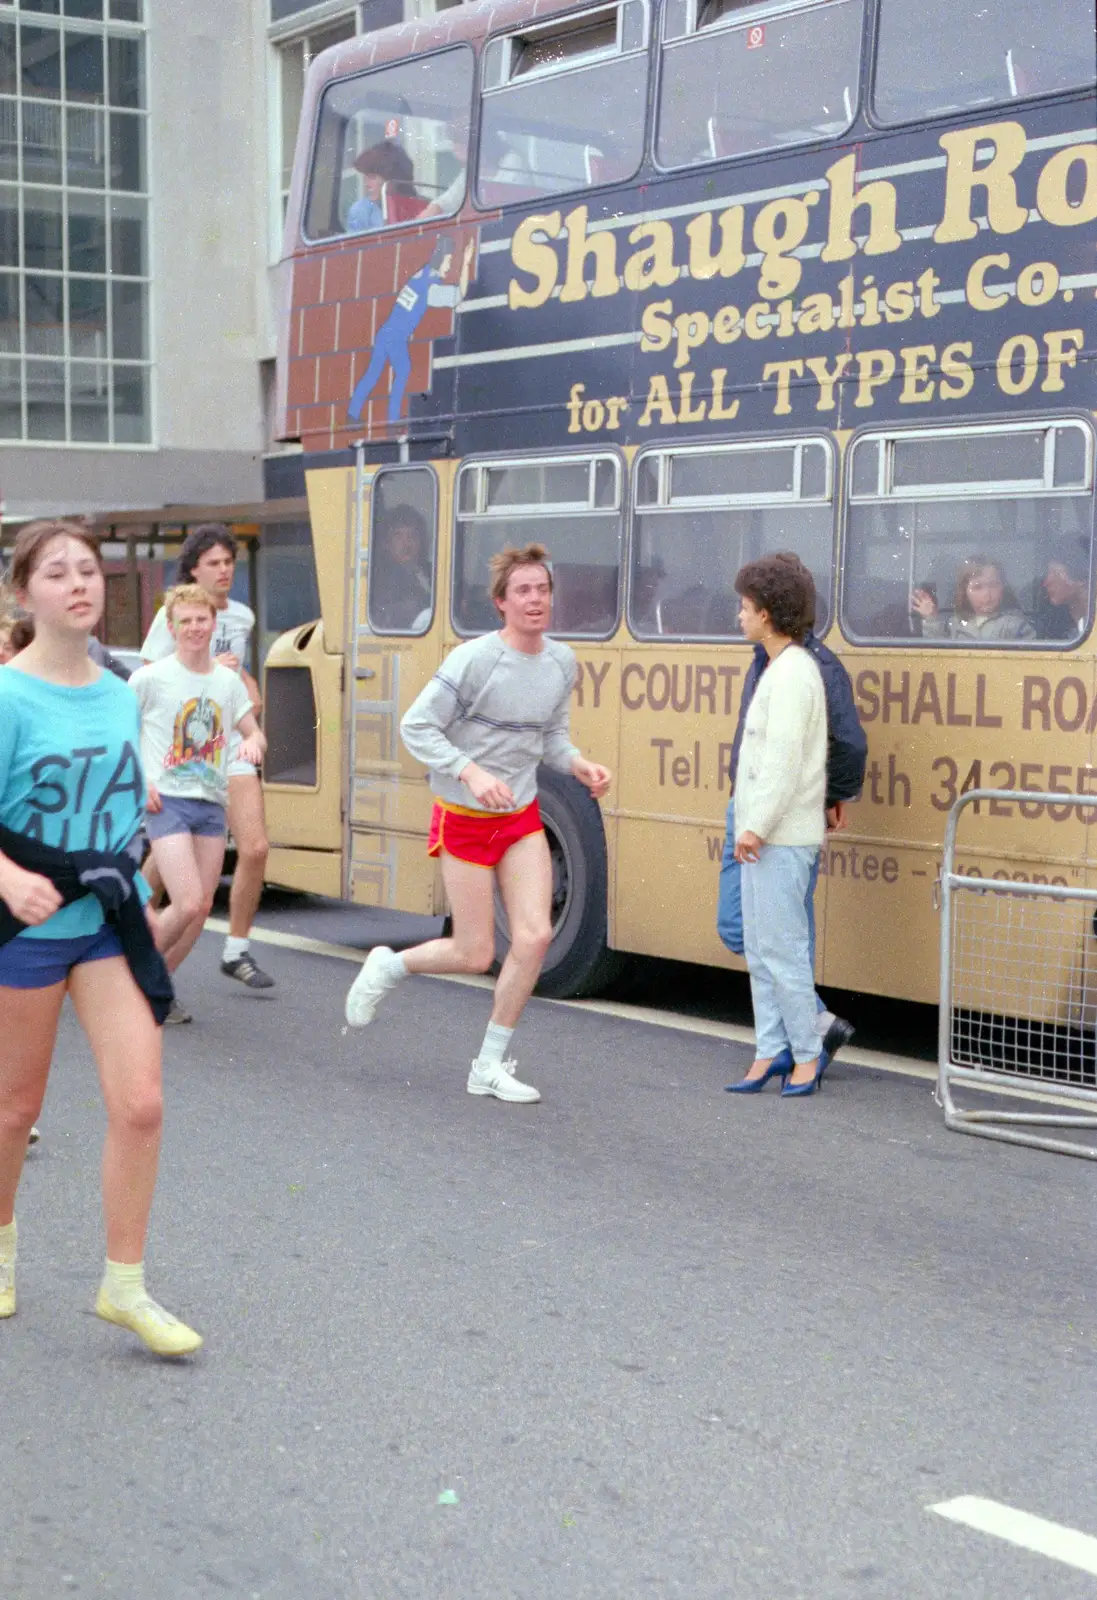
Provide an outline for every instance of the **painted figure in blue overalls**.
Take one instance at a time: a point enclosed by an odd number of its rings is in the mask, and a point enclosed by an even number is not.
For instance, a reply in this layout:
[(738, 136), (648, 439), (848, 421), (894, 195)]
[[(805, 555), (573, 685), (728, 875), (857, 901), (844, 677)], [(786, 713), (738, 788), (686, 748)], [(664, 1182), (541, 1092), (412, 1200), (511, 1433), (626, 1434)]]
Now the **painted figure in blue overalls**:
[(387, 419), (390, 424), (399, 420), (411, 366), (409, 343), (428, 309), (435, 307), (455, 308), (467, 294), (475, 245), (472, 238), (465, 244), (458, 283), (444, 281), (452, 267), (456, 246), (452, 235), (443, 235), (438, 239), (429, 263), (411, 276), (399, 292), (393, 310), (378, 331), (367, 369), (355, 387), (348, 409), (348, 417), (353, 423), (360, 421), (368, 399), (387, 365), (392, 368), (392, 382), (387, 405)]

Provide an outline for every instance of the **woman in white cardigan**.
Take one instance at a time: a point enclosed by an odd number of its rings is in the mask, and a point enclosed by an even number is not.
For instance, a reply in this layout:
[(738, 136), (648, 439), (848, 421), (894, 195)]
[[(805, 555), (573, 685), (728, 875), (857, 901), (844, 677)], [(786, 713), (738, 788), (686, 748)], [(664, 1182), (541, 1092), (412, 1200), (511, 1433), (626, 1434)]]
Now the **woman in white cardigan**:
[(734, 585), (741, 598), (739, 621), (747, 641), (765, 646), (768, 660), (747, 714), (735, 789), (736, 857), (741, 864), (745, 950), (750, 976), (756, 1035), (756, 1057), (744, 1080), (732, 1087), (739, 1092), (758, 1092), (771, 1077), (781, 1076), (783, 1097), (809, 1095), (819, 1086), (828, 1061), (820, 1053), (815, 1021), (816, 1006), (805, 898), (810, 874), (825, 834), (827, 727), (825, 693), (819, 667), (801, 643), (815, 613), (814, 584), (805, 567), (765, 556), (741, 568)]

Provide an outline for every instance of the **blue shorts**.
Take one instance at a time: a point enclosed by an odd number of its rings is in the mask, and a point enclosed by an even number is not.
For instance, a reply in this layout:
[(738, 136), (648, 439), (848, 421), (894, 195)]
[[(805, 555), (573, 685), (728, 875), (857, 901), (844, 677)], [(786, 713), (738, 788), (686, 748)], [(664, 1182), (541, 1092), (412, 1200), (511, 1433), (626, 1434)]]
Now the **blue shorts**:
[(224, 806), (207, 800), (161, 795), (161, 810), (157, 813), (147, 813), (145, 823), (147, 835), (150, 841), (173, 835), (186, 834), (196, 837), (226, 837), (226, 811)]
[(84, 963), (124, 955), (117, 933), (105, 923), (95, 934), (66, 939), (57, 939), (17, 936), (0, 946), (0, 987), (28, 990), (50, 987), (66, 980), (73, 967)]

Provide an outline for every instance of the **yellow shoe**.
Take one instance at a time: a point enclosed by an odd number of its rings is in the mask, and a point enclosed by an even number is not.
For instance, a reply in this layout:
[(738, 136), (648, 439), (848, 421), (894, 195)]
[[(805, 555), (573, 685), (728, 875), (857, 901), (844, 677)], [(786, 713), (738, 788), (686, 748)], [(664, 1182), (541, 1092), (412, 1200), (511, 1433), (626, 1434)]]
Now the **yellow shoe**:
[(105, 1289), (100, 1288), (95, 1305), (96, 1314), (109, 1323), (126, 1328), (135, 1333), (155, 1355), (173, 1357), (187, 1355), (196, 1351), (204, 1344), (201, 1336), (168, 1312), (148, 1296), (144, 1296), (133, 1309), (123, 1309), (115, 1306), (107, 1297)]
[(8, 1262), (0, 1261), (0, 1319), (14, 1316), (16, 1309), (15, 1274), (14, 1262)]

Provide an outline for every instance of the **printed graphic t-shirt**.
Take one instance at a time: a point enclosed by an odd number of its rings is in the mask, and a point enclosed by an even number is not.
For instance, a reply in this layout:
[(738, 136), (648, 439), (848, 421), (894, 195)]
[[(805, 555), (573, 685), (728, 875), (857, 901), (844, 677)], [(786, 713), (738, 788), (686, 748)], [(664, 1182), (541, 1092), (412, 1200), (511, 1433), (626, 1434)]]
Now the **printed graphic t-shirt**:
[(250, 697), (240, 677), (227, 668), (216, 664), (208, 674), (191, 671), (174, 654), (167, 659), (139, 669), (128, 681), (141, 710), (141, 754), (148, 780), (164, 795), (205, 800), (221, 805), (227, 805), (229, 745), (235, 729), (251, 709)]
[[(105, 669), (94, 684), (80, 688), (60, 686), (7, 666), (0, 668), (0, 822), (10, 829), (62, 850), (93, 849), (120, 854), (132, 846), (140, 829), (145, 807), (145, 781), (140, 762), (138, 704), (128, 685)], [(100, 902), (90, 894), (64, 907), (43, 923), (23, 931), (18, 937), (66, 939), (96, 934), (104, 919)]]
[[(229, 653), (235, 654), (246, 667), (249, 660), (249, 643), (256, 621), (254, 612), (245, 604), (230, 598), (227, 607), (216, 612), (215, 627), (210, 649), (211, 657)], [(175, 650), (175, 642), (168, 627), (165, 611), (162, 606), (157, 613), (141, 648), (142, 658), (147, 662), (157, 662), (172, 656)]]

